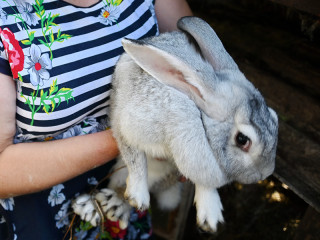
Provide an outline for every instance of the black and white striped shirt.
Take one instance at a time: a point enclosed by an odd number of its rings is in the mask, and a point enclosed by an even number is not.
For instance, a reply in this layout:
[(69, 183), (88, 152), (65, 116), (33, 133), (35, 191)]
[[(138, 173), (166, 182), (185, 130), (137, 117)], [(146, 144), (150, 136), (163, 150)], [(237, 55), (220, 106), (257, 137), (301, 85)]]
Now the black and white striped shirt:
[[(26, 140), (38, 138), (42, 139), (56, 135), (68, 129), (76, 124), (86, 125), (91, 118), (97, 121), (106, 118), (108, 113), (109, 95), (113, 70), (119, 56), (123, 51), (120, 40), (124, 37), (137, 39), (158, 34), (158, 30), (154, 12), (152, 0), (124, 0), (117, 6), (117, 0), (103, 0), (93, 6), (86, 8), (77, 7), (63, 1), (51, 0), (16, 1), (8, 0), (0, 2), (0, 32), (2, 44), (0, 63), (0, 72), (13, 75), (17, 83), (17, 126), (19, 130), (18, 138)], [(8, 69), (8, 60), (11, 67)]]

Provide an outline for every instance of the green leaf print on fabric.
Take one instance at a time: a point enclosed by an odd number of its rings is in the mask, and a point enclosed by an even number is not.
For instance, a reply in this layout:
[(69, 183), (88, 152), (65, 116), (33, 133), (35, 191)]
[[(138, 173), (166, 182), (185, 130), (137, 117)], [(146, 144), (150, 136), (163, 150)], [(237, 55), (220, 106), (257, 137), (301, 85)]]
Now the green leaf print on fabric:
[[(54, 80), (50, 87), (49, 91), (47, 91), (39, 90), (39, 85), (37, 86), (37, 90), (32, 93), (31, 98), (31, 100), (29, 97), (25, 97), (21, 92), (20, 96), (26, 100), (25, 104), (27, 104), (32, 113), (32, 118), (31, 125), (35, 124), (34, 123), (34, 116), (41, 108), (48, 114), (54, 111), (55, 108), (59, 106), (62, 100), (63, 97), (67, 103), (71, 99), (75, 100), (74, 99), (72, 95), (73, 91), (72, 89), (68, 88), (61, 88), (59, 89), (57, 85), (57, 80), (58, 79)], [(39, 97), (40, 97), (40, 103), (38, 107), (36, 106), (35, 102), (38, 97)], [(39, 92), (40, 92), (40, 96), (39, 96)], [(51, 107), (51, 111), (50, 110)]]
[[(49, 90), (45, 91), (39, 88), (44, 85), (44, 81), (48, 81), (50, 78), (49, 70), (52, 70), (52, 58), (53, 60), (52, 45), (55, 43), (61, 43), (71, 38), (72, 36), (62, 32), (60, 28), (54, 34), (52, 27), (60, 27), (54, 22), (59, 15), (57, 14), (47, 13), (43, 5), (44, 0), (35, 0), (34, 5), (21, 0), (14, 0), (15, 7), (7, 0), (1, 0), (7, 3), (15, 14), (8, 15), (4, 12), (6, 18), (9, 16), (13, 16), (17, 25), (20, 30), (25, 30), (27, 34), (28, 38), (20, 41), (24, 45), (30, 45), (29, 56), (25, 56), (24, 67), (30, 75), (30, 83), (37, 88), (32, 92), (30, 96), (25, 96), (21, 91), (19, 96), (25, 99), (25, 104), (27, 104), (31, 112), (31, 121), (30, 125), (34, 126), (34, 115), (41, 110), (41, 109), (48, 114), (54, 111), (59, 106), (63, 99), (67, 102), (71, 99), (75, 98), (72, 96), (73, 90), (69, 88), (58, 88), (57, 79), (53, 80)], [(35, 38), (36, 31), (32, 31), (31, 26), (39, 25), (40, 22), (41, 27), (40, 29), (41, 33), (42, 37)], [(35, 43), (42, 44), (48, 48), (49, 53), (42, 53), (39, 46)], [(23, 77), (18, 71), (15, 78), (18, 78), (20, 82), (24, 82)], [(23, 51), (22, 54), (24, 56)]]
[[(34, 38), (34, 33), (36, 32), (29, 32), (29, 30), (28, 26), (34, 26), (38, 24), (38, 21), (34, 15), (32, 5), (26, 2), (18, 0), (14, 1), (16, 5), (17, 11), (13, 7), (7, 0), (1, 0), (7, 3), (12, 9), (15, 13), (11, 15), (12, 16), (15, 17), (18, 26), (18, 28), (22, 30), (22, 27), (25, 29), (27, 33), (29, 39), (21, 41), (22, 43), (30, 46)], [(17, 20), (21, 21), (22, 26), (18, 23)], [(11, 16), (9, 15), (6, 17)]]
[(49, 49), (50, 53), (50, 59), (52, 60), (53, 59), (52, 48), (51, 50), (52, 45), (56, 42), (60, 42), (60, 43), (72, 37), (71, 35), (67, 34), (61, 34), (61, 30), (59, 29), (56, 34), (53, 33), (52, 26), (57, 27), (58, 25), (53, 21), (60, 15), (58, 14), (54, 14), (52, 15), (50, 11), (47, 15), (46, 12), (42, 4), (43, 4), (43, 0), (36, 0), (34, 5), (33, 6), (36, 11), (36, 15), (40, 18), (41, 22), (42, 36), (43, 34), (44, 40), (40, 39), (39, 40), (40, 43), (44, 45)]

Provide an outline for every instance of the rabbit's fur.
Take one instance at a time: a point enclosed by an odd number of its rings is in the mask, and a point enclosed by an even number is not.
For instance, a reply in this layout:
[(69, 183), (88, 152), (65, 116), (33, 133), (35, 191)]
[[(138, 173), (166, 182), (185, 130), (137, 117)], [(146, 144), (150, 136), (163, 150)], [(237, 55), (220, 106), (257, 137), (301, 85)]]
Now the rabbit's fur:
[[(117, 165), (126, 164), (127, 170), (120, 171), (112, 176), (110, 187), (120, 186), (126, 183), (125, 196), (131, 205), (141, 210), (149, 208), (149, 189), (156, 192), (160, 203), (165, 208), (173, 208), (180, 202), (180, 190), (177, 171), (195, 184), (195, 195), (194, 200), (197, 210), (197, 219), (199, 226), (208, 231), (215, 231), (218, 222), (223, 222), (222, 205), (216, 189), (234, 180), (243, 183), (252, 183), (265, 178), (274, 171), (278, 126), (277, 115), (272, 109), (268, 108), (261, 94), (245, 77), (231, 57), (226, 51), (216, 34), (207, 23), (197, 17), (184, 17), (178, 23), (179, 31), (164, 34), (142, 40), (134, 40), (124, 39), (122, 43), (126, 52), (120, 58), (114, 72), (110, 114), (111, 126), (122, 156)], [(170, 175), (175, 176), (165, 189), (155, 188), (157, 182), (163, 186)]]

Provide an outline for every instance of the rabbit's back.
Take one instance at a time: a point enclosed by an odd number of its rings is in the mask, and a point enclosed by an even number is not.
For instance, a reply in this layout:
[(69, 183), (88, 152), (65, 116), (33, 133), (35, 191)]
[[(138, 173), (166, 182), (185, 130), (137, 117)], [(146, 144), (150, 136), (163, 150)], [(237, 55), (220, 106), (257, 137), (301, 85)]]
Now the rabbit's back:
[(191, 129), (202, 128), (202, 123), (200, 117), (200, 112), (194, 102), (184, 94), (177, 90), (161, 83), (155, 79), (142, 69), (125, 53), (119, 60), (113, 79), (113, 89), (111, 94), (112, 108), (110, 113), (111, 117), (111, 124), (114, 130), (114, 134), (117, 134), (134, 146), (149, 152), (151, 156), (164, 157), (171, 157), (168, 149), (164, 143), (168, 143), (169, 139), (182, 133), (188, 132)]

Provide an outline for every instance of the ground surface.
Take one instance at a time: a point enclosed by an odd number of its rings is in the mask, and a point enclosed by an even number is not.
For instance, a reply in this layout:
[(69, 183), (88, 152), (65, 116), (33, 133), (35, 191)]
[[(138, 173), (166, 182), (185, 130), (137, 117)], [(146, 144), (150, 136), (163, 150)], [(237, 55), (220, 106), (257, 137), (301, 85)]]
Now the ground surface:
[(188, 224), (183, 239), (198, 240), (202, 240), (206, 239), (211, 240), (234, 240), (238, 239), (249, 240), (284, 240), (293, 239), (297, 231), (300, 222), (307, 208), (307, 204), (284, 185), (276, 179), (272, 177), (258, 184), (248, 185), (233, 184), (220, 189), (220, 193), (224, 208), (225, 223), (220, 225), (217, 234), (212, 235), (201, 233), (197, 228), (195, 224), (195, 208), (192, 209), (188, 218)]

